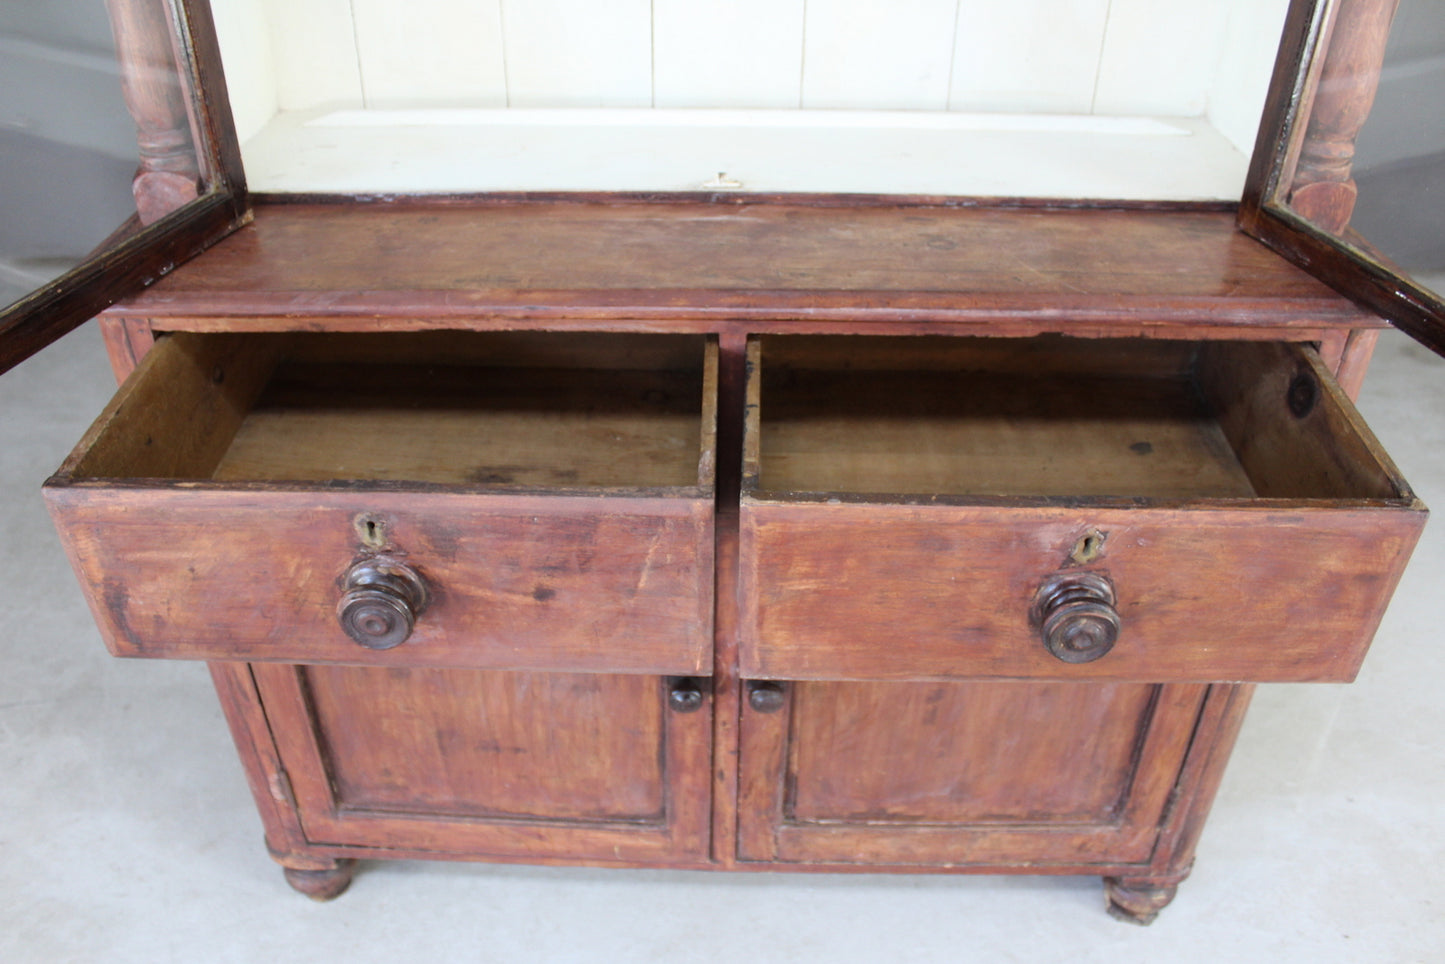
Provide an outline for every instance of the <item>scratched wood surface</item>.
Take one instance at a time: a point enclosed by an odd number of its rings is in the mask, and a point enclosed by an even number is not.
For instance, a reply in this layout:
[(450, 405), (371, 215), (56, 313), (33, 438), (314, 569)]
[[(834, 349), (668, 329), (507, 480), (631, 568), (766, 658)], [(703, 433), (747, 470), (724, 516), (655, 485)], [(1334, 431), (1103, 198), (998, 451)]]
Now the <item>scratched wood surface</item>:
[(192, 269), (169, 276), (115, 312), (154, 318), (165, 327), (338, 327), (348, 319), (369, 329), (496, 325), (499, 320), (545, 319), (554, 327), (584, 328), (600, 319), (722, 323), (735, 318), (888, 324), (953, 321), (988, 325), (992, 334), (1060, 330), (1098, 336), (1111, 327), (1127, 334), (1191, 324), (1258, 337), (1251, 326), (1273, 329), (1377, 326), (1376, 320), (1237, 232), (1228, 211), (969, 207), (928, 204), (704, 200), (622, 200), (584, 197), (570, 200), (257, 205), (255, 223), (209, 252)]

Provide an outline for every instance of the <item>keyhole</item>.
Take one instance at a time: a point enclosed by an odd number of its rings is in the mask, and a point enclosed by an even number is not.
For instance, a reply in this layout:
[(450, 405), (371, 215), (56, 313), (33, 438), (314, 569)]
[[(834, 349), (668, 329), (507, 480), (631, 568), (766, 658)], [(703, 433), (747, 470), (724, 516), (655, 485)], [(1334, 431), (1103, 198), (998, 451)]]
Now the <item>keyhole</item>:
[(1075, 564), (1086, 565), (1098, 559), (1102, 554), (1107, 534), (1098, 530), (1091, 530), (1076, 543), (1070, 557)]
[(388, 540), (386, 520), (370, 514), (363, 514), (355, 517), (354, 524), (359, 540), (364, 548), (377, 551), (386, 549)]

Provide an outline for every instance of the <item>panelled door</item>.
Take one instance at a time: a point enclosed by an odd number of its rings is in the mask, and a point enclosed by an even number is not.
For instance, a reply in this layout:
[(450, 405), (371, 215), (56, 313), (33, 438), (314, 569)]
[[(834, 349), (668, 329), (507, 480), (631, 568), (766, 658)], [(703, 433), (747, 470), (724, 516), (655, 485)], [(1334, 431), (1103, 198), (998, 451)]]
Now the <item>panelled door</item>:
[(310, 843), (488, 856), (630, 862), (699, 859), (707, 854), (710, 805), (711, 701), (704, 682), (651, 676), (276, 664), (252, 667), (305, 832)]
[(744, 701), (741, 735), (740, 856), (743, 860), (896, 865), (1025, 864), (1039, 868), (1148, 860), (1208, 686), (1203, 685), (1079, 684), (1067, 682), (828, 682), (754, 683)]

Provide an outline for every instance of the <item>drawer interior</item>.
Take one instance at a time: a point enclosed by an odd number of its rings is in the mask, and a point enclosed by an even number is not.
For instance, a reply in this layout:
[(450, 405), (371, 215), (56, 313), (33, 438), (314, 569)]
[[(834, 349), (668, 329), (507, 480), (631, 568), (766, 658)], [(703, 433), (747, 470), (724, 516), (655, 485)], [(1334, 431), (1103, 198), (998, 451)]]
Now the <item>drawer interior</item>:
[(715, 432), (716, 346), (704, 336), (507, 332), (431, 332), (388, 334), (171, 335), (161, 339), (93, 431), (71, 472), (77, 478), (211, 479), (228, 482), (271, 481), (385, 480), (474, 486), (694, 488), (711, 486)]
[(768, 497), (799, 493), (980, 497), (1115, 497), (1165, 499), (1306, 498), (1401, 498), (1408, 491), (1330, 375), (1307, 347), (1267, 343), (1065, 339), (906, 338), (773, 336), (752, 341), (745, 471), (747, 488)]

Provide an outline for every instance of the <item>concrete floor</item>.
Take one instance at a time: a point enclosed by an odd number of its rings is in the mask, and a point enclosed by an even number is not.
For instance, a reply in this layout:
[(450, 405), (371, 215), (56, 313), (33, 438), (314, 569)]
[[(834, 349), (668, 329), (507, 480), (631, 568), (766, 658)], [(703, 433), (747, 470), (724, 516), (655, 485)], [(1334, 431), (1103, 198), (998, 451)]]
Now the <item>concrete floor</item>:
[[(41, 504), (37, 485), (61, 460), (112, 390), (98, 335), (92, 326), (0, 379), (0, 496), (5, 537), (0, 566), (8, 631), (0, 641), (0, 959), (6, 962), (445, 961), (926, 961), (1435, 962), (1445, 960), (1445, 703), (1439, 696), (1440, 644), (1445, 638), (1445, 525), (1429, 526), (1358, 682), (1351, 686), (1287, 685), (1261, 687), (1201, 846), (1196, 871), (1158, 922), (1145, 930), (1107, 918), (1097, 879), (738, 875), (409, 863), (369, 864), (337, 903), (318, 905), (290, 891), (262, 848), (260, 827), (203, 665), (112, 660), (103, 650)], [(1445, 508), (1445, 363), (1393, 333), (1383, 340), (1360, 405), (1425, 501)]]

